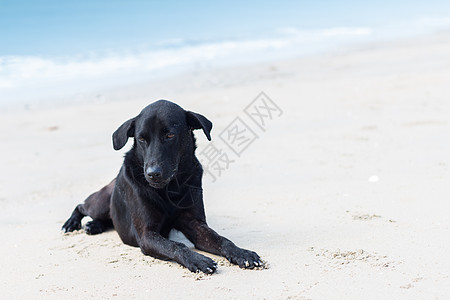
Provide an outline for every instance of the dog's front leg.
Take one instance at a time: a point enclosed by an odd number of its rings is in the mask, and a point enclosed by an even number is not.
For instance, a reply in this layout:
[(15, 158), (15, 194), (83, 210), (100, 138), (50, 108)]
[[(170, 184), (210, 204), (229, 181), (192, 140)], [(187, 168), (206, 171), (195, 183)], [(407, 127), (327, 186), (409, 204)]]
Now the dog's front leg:
[(145, 231), (141, 237), (139, 244), (142, 252), (147, 255), (162, 259), (169, 259), (177, 262), (184, 266), (193, 272), (201, 271), (208, 274), (213, 273), (217, 268), (217, 264), (211, 259), (205, 256), (191, 250), (184, 244), (166, 239), (156, 232), (150, 231)]
[(195, 246), (198, 249), (214, 254), (223, 256), (228, 259), (231, 263), (239, 265), (239, 267), (252, 269), (256, 267), (264, 266), (258, 254), (253, 251), (248, 250), (237, 247), (234, 243), (226, 238), (219, 235), (204, 222), (196, 219), (194, 219), (187, 222), (183, 222), (183, 226), (179, 228)]

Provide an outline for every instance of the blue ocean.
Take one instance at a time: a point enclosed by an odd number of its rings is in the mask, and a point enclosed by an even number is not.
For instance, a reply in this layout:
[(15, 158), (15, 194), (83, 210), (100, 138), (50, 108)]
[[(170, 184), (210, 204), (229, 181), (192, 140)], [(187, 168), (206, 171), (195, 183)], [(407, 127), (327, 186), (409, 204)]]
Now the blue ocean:
[(0, 1), (0, 109), (5, 111), (12, 107), (21, 107), (60, 97), (155, 80), (176, 74), (217, 68), (295, 58), (336, 51), (370, 42), (393, 40), (431, 33), (450, 28), (450, 5), (442, 1), (393, 3), (381, 0), (375, 5), (347, 1), (336, 3), (322, 0), (314, 4), (298, 1), (249, 1), (244, 4), (234, 1), (221, 4), (204, 1), (161, 3), (137, 1), (129, 1), (126, 5), (114, 1), (107, 7), (103, 1), (78, 1), (74, 3), (64, 3), (46, 0), (42, 1)]

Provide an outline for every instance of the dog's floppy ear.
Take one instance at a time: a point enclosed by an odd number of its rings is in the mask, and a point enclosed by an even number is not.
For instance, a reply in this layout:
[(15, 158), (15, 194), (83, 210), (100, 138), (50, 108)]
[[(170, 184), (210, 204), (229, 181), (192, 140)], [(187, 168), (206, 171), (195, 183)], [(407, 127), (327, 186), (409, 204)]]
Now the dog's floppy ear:
[(213, 123), (207, 119), (207, 118), (200, 114), (189, 111), (186, 111), (187, 124), (193, 129), (202, 129), (208, 140), (211, 141), (211, 138), (210, 133), (212, 129)]
[(120, 149), (126, 144), (129, 137), (133, 137), (134, 135), (135, 123), (136, 117), (129, 120), (124, 123), (114, 132), (112, 137), (113, 141), (113, 147), (116, 151)]

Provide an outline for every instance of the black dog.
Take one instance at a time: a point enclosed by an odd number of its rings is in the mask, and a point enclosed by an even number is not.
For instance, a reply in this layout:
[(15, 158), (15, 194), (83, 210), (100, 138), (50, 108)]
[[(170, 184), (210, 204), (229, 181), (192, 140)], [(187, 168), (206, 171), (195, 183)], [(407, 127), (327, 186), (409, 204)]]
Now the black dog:
[(252, 268), (262, 266), (260, 258), (255, 252), (239, 248), (234, 243), (218, 234), (207, 226), (204, 209), (201, 183), (203, 170), (194, 153), (196, 148), (193, 129), (202, 129), (209, 141), (212, 123), (202, 115), (188, 111), (169, 101), (159, 100), (143, 109), (138, 116), (127, 121), (113, 133), (113, 145), (115, 150), (121, 149), (130, 137), (134, 137), (134, 144), (131, 150), (126, 153), (123, 165), (116, 179), (100, 190), (87, 198), (84, 203), (77, 206), (62, 228), (67, 233), (81, 228), (81, 221), (84, 216), (90, 216), (93, 220), (86, 224), (85, 231), (89, 234), (98, 234), (111, 227), (115, 228), (125, 244), (140, 247), (143, 254), (167, 260), (174, 260), (194, 272), (214, 273), (218, 265), (211, 259), (191, 250), (184, 244), (167, 239), (171, 228), (181, 231), (198, 249), (225, 257), (231, 262), (242, 268)]

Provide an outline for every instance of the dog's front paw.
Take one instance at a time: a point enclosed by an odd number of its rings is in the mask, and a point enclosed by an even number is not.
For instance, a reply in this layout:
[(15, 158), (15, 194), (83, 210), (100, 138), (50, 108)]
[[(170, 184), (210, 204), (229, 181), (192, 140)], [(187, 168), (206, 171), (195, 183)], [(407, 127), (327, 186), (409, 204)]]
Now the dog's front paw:
[(62, 227), (62, 229), (65, 233), (70, 232), (81, 229), (81, 221), (76, 218), (71, 217), (66, 221)]
[(248, 269), (253, 269), (256, 267), (262, 267), (265, 265), (264, 264), (259, 256), (256, 252), (236, 247), (232, 249), (231, 249), (227, 255), (225, 257), (232, 263), (237, 265), (241, 268)]
[(200, 271), (206, 274), (210, 274), (214, 273), (217, 269), (217, 263), (213, 260), (210, 258), (192, 251), (192, 255), (189, 255), (189, 257), (184, 264), (186, 268), (187, 268), (192, 272), (196, 272)]

